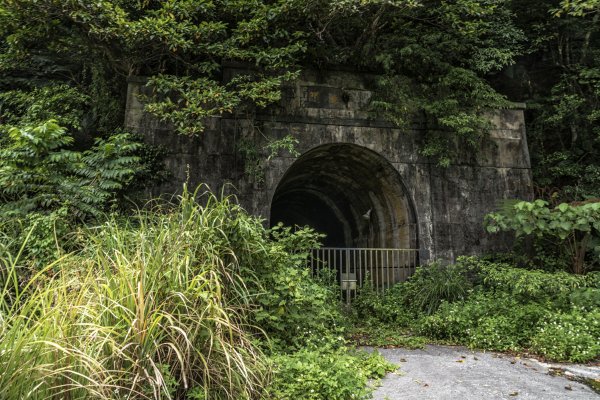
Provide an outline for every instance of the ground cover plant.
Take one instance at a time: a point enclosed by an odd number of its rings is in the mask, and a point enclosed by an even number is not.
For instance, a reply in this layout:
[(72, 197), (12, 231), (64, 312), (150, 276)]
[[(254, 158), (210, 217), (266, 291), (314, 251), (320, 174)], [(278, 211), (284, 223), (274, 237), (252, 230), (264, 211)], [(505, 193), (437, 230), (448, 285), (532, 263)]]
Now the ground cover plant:
[(372, 381), (384, 377), (386, 373), (396, 370), (398, 368), (384, 359), (376, 352), (372, 353), (353, 351), (349, 351), (343, 347), (333, 347), (323, 346), (323, 342), (315, 346), (310, 346), (290, 354), (277, 354), (272, 357), (274, 378), (267, 391), (269, 397), (284, 399), (321, 399), (342, 400), (358, 398), (369, 398), (371, 390), (375, 385)]
[(368, 289), (359, 294), (353, 310), (356, 321), (367, 321), (362, 328), (353, 330), (355, 334), (363, 330), (362, 343), (372, 344), (378, 341), (379, 331), (391, 331), (418, 343), (424, 337), (431, 341), (466, 345), (473, 348), (503, 351), (529, 352), (548, 359), (558, 361), (583, 362), (597, 361), (600, 357), (600, 274), (595, 272), (584, 275), (526, 269), (473, 257), (460, 258), (455, 264), (446, 266), (436, 265), (421, 267), (407, 282), (398, 284), (382, 296)]
[[(184, 191), (179, 203), (166, 206), (158, 204), (129, 218), (110, 216), (94, 225), (80, 228), (82, 250), (60, 256), (33, 274), (22, 274), (29, 267), (25, 250), (31, 237), (26, 237), (18, 253), (12, 253), (3, 241), (0, 247), (0, 398), (145, 399), (284, 399), (295, 393), (311, 391), (313, 399), (368, 398), (367, 379), (379, 377), (392, 368), (380, 356), (355, 353), (346, 346), (336, 327), (342, 324), (336, 301), (331, 301), (332, 290), (311, 280), (302, 266), (302, 254), (289, 254), (289, 247), (313, 246), (319, 236), (305, 230), (300, 232), (277, 232), (275, 240), (257, 218), (249, 216), (234, 202), (207, 194), (199, 204), (195, 195)], [(319, 380), (297, 380), (297, 374), (318, 373)]]

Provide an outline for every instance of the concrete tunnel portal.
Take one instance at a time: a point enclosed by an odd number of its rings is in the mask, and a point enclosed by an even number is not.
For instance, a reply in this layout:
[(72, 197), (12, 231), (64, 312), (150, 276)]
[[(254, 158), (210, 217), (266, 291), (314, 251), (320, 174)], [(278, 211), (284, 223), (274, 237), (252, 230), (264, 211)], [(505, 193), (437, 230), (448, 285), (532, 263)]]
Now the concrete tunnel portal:
[(284, 174), (277, 187), (272, 199), (270, 220), (272, 226), (280, 222), (288, 226), (311, 226), (316, 230), (327, 235), (323, 242), (324, 247), (355, 248), (388, 248), (417, 249), (417, 238), (415, 214), (405, 187), (397, 170), (381, 155), (367, 148), (352, 144), (327, 144), (311, 149), (299, 157)]

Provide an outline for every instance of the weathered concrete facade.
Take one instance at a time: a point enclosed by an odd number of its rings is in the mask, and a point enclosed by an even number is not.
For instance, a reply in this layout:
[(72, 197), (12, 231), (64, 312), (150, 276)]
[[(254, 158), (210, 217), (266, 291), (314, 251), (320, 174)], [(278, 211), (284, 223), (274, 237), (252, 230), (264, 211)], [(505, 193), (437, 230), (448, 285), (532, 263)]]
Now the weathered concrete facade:
[[(188, 179), (191, 186), (206, 182), (215, 191), (227, 184), (232, 184), (240, 202), (247, 210), (266, 219), (283, 220), (288, 223), (307, 223), (328, 232), (331, 246), (419, 248), (421, 263), (437, 259), (451, 260), (461, 254), (476, 254), (504, 247), (501, 238), (485, 234), (482, 223), (483, 216), (494, 209), (501, 199), (531, 198), (532, 182), (522, 109), (500, 110), (491, 115), (494, 128), (479, 151), (462, 150), (461, 158), (445, 169), (419, 153), (426, 127), (421, 123), (402, 130), (366, 112), (372, 96), (370, 77), (345, 72), (305, 73), (293, 86), (285, 90), (281, 103), (255, 116), (252, 122), (235, 116), (226, 116), (211, 119), (204, 134), (191, 138), (175, 134), (171, 128), (145, 114), (137, 95), (146, 89), (141, 82), (131, 81), (129, 88), (126, 121), (127, 128), (144, 134), (148, 142), (164, 146), (168, 154), (166, 162), (173, 178), (156, 190), (165, 193), (177, 192)], [(245, 160), (239, 152), (240, 143), (252, 143), (259, 149), (263, 149), (268, 139), (279, 139), (291, 134), (299, 140), (297, 157), (283, 151), (265, 163), (263, 179), (254, 179), (243, 172)]]

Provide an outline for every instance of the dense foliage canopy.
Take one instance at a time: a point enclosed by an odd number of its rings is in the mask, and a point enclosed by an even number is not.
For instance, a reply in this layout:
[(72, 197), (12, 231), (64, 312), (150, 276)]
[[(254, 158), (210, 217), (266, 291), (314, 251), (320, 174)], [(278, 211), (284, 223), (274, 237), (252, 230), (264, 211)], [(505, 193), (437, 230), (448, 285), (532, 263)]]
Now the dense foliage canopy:
[(580, 200), (599, 197), (600, 170), (598, 116), (600, 43), (598, 35), (600, 6), (597, 1), (573, 0), (561, 1), (534, 1), (514, 2), (515, 23), (527, 34), (526, 48), (517, 64), (508, 71), (505, 83), (508, 91), (514, 93), (515, 98), (528, 102), (527, 126), (535, 180), (540, 189), (538, 194), (556, 205), (562, 201)]
[[(302, 67), (321, 68), (344, 66), (380, 73), (380, 97), (372, 106), (397, 123), (407, 122), (418, 112), (423, 112), (435, 126), (456, 133), (475, 144), (486, 126), (481, 114), (486, 108), (504, 105), (504, 98), (485, 81), (485, 76), (511, 64), (522, 49), (523, 34), (512, 22), (511, 9), (506, 1), (478, 2), (472, 0), (423, 2), (414, 0), (387, 1), (375, 0), (278, 1), (235, 0), (231, 1), (91, 1), (4, 1), (0, 7), (1, 43), (0, 71), (4, 72), (1, 84), (2, 123), (11, 123), (21, 118), (61, 117), (71, 111), (79, 114), (62, 117), (75, 128), (86, 128), (92, 132), (108, 133), (118, 124), (126, 78), (136, 75), (149, 76), (158, 96), (148, 100), (148, 110), (163, 119), (173, 122), (181, 133), (196, 134), (202, 131), (202, 117), (264, 106), (278, 100), (282, 83), (293, 78)], [(438, 133), (429, 138), (425, 153), (437, 157), (442, 164), (448, 164), (447, 135)], [(249, 71), (225, 82), (221, 74), (223, 65), (233, 62), (249, 66)], [(163, 99), (165, 93), (177, 93), (177, 100)], [(42, 102), (51, 105), (42, 112), (34, 110)], [(75, 105), (66, 110), (61, 107), (65, 102)]]
[[(427, 121), (430, 130), (421, 151), (446, 166), (452, 158), (450, 143), (458, 139), (474, 145), (485, 135), (486, 123), (481, 114), (487, 109), (507, 105), (507, 100), (527, 102), (530, 140), (536, 171), (537, 182), (547, 198), (561, 188), (562, 200), (596, 196), (600, 175), (597, 121), (598, 78), (598, 5), (596, 1), (422, 0), (297, 0), (281, 1), (235, 0), (105, 1), (3, 0), (0, 4), (0, 124), (17, 125), (55, 119), (88, 147), (92, 136), (109, 135), (121, 126), (127, 77), (148, 76), (156, 94), (147, 99), (147, 109), (162, 119), (173, 122), (181, 134), (200, 134), (203, 129), (203, 117), (228, 112), (239, 112), (251, 117), (253, 108), (265, 106), (279, 100), (281, 86), (304, 68), (346, 67), (379, 73), (377, 98), (372, 102), (372, 108), (400, 125), (419, 115)], [(223, 65), (245, 65), (247, 72), (225, 81), (222, 75)]]

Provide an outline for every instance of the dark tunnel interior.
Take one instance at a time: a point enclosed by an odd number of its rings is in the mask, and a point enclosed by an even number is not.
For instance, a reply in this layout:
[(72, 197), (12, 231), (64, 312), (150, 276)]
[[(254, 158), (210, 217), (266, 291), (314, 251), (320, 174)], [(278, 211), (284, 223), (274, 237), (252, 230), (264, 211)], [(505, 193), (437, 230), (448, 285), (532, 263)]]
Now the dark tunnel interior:
[(290, 226), (303, 226), (308, 225), (327, 235), (323, 242), (324, 247), (416, 248), (416, 237), (414, 215), (411, 211), (405, 189), (396, 169), (382, 156), (366, 148), (350, 144), (331, 144), (317, 147), (304, 154), (288, 169), (278, 185), (272, 200), (270, 221), (272, 226), (280, 222)]

